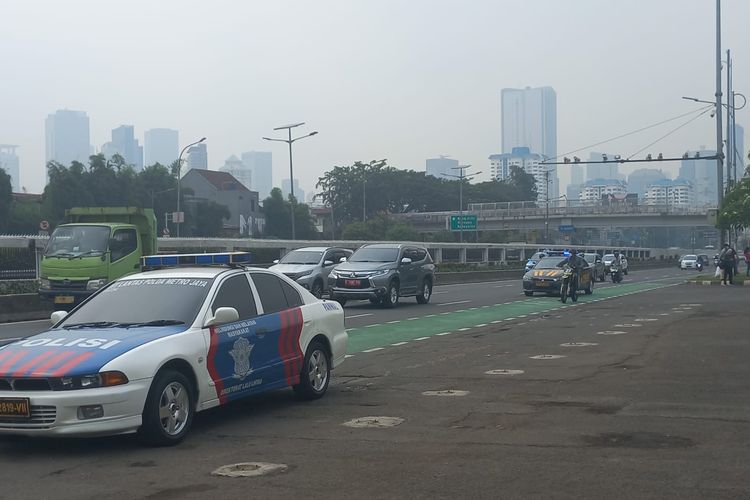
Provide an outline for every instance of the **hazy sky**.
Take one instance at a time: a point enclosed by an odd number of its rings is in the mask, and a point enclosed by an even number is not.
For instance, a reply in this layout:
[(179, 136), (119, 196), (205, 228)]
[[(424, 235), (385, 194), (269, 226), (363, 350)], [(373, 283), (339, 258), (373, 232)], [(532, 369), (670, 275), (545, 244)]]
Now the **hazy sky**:
[[(273, 150), (275, 185), (288, 176), (288, 156), (284, 145), (260, 140), (275, 126), (302, 120), (320, 134), (295, 144), (295, 173), (306, 191), (331, 166), (384, 158), (397, 167), (424, 170), (426, 158), (447, 154), (488, 174), (488, 155), (500, 152), (500, 88), (552, 85), (558, 98), (558, 152), (563, 153), (694, 109), (697, 105), (680, 99), (684, 94), (712, 100), (714, 91), (714, 0), (284, 0), (246, 1), (136, 0), (115, 2), (96, 0), (4, 0), (0, 36), (0, 143), (20, 144), (21, 182), (34, 193), (43, 189), (45, 116), (59, 108), (85, 110), (90, 118), (92, 144), (98, 148), (108, 140), (112, 127), (132, 123), (142, 144), (144, 130), (156, 127), (178, 128), (182, 144), (207, 135), (210, 168), (217, 170), (228, 156), (250, 150)], [(733, 50), (735, 91), (750, 93), (750, 0), (723, 0), (723, 48)], [(649, 150), (677, 156), (687, 149), (715, 145), (714, 122), (706, 115)], [(629, 155), (677, 126), (678, 122), (594, 149)], [(750, 126), (749, 108), (738, 112), (737, 122)], [(567, 184), (568, 172), (561, 172), (562, 184)]]

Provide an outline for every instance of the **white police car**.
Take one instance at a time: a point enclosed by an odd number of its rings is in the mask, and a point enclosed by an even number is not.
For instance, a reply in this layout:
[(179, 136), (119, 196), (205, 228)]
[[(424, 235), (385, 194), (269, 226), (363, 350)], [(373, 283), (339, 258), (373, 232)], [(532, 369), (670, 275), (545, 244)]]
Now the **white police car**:
[[(249, 261), (249, 254), (238, 253), (143, 257), (145, 266), (157, 266), (157, 270), (131, 275), (111, 283), (70, 313), (54, 312), (51, 319), (56, 323), (51, 329), (0, 348), (0, 434), (63, 436), (90, 436), (137, 432), (147, 444), (174, 445), (185, 437), (192, 423), (194, 413), (260, 392), (291, 386), (302, 398), (313, 399), (323, 396), (329, 386), (330, 370), (344, 361), (347, 341), (342, 307), (335, 302), (320, 301), (302, 287), (282, 275), (264, 269), (246, 268), (241, 264)], [(226, 266), (195, 266), (220, 263)], [(167, 267), (187, 263), (189, 267)]]

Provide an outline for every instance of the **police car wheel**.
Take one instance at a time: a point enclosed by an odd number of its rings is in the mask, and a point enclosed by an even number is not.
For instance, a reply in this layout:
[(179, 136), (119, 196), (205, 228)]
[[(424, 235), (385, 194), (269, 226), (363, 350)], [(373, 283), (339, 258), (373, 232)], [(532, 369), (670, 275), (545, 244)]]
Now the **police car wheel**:
[(139, 432), (139, 438), (145, 443), (152, 446), (169, 446), (177, 444), (183, 440), (192, 425), (195, 404), (194, 397), (194, 390), (189, 380), (181, 372), (166, 370), (157, 374), (150, 388), (144, 408), (142, 426)]
[(330, 379), (330, 357), (326, 348), (320, 341), (313, 341), (308, 347), (304, 360), (300, 376), (300, 383), (293, 388), (298, 397), (308, 400), (318, 399), (324, 395), (327, 390)]

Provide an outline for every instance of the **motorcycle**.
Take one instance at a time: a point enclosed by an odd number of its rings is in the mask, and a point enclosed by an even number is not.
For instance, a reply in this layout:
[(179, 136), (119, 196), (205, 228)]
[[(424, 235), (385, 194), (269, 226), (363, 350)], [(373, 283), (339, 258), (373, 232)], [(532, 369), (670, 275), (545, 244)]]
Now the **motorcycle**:
[(610, 267), (610, 271), (611, 279), (613, 283), (618, 283), (622, 281), (623, 277), (622, 271), (620, 267), (615, 263), (613, 263)]
[(575, 279), (574, 272), (572, 268), (566, 268), (563, 273), (561, 286), (560, 293), (561, 302), (566, 303), (568, 295), (572, 300), (573, 302), (577, 302), (578, 298), (577, 289), (577, 279)]

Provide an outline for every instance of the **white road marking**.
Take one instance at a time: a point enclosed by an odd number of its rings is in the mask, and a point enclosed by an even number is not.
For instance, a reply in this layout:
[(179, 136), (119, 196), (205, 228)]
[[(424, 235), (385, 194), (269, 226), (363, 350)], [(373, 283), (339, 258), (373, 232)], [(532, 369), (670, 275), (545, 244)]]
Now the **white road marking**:
[(417, 338), (413, 339), (413, 340), (418, 341), (423, 341), (428, 339), (431, 337), (421, 337)]
[(495, 320), (490, 322), (492, 323), (490, 324), (497, 324), (502, 322), (505, 320)]
[(496, 369), (494, 370), (490, 370), (485, 372), (485, 374), (492, 375), (517, 375), (525, 373), (524, 370), (510, 369)]
[(434, 317), (437, 315), (435, 314), (431, 314), (424, 316), (427, 318)]
[(580, 347), (593, 346), (597, 346), (598, 344), (599, 343), (583, 342), (568, 342), (570, 343), (566, 343), (560, 344), (560, 346), (565, 347)]
[(363, 317), (372, 316), (375, 314), (373, 313), (364, 313), (366, 314), (362, 314), (350, 316), (346, 316), (345, 319), (351, 319)]
[(442, 332), (444, 333), (435, 334), (438, 336), (444, 336), (449, 335), (453, 332)]
[(430, 391), (426, 391), (422, 393), (422, 395), (429, 396), (465, 396), (469, 394), (469, 391), (461, 390), (456, 390), (448, 389), (450, 390)]
[(601, 331), (596, 333), (599, 335), (619, 335), (627, 333), (624, 331), (619, 331), (607, 330), (605, 331)]
[(413, 318), (407, 318), (407, 321), (412, 321), (420, 319), (417, 317), (411, 317)]
[(370, 325), (365, 325), (365, 328), (369, 328), (377, 326), (379, 326), (379, 324), (372, 324)]
[(470, 328), (459, 328), (458, 331), (466, 331), (472, 329)]
[(17, 337), (13, 338), (0, 338), (0, 341), (9, 341), (9, 342), (21, 340), (25, 338), (26, 337)]
[(394, 320), (392, 321), (388, 321), (387, 324), (392, 324), (399, 323), (402, 321), (398, 320)]
[(377, 351), (382, 350), (385, 348), (381, 347), (377, 347), (375, 348), (364, 350), (361, 352), (368, 353), (374, 352)]
[(542, 360), (555, 359), (564, 358), (568, 356), (562, 355), (542, 354), (540, 355), (530, 356), (529, 359)]
[(479, 324), (474, 326), (476, 328), (484, 327), (488, 325), (486, 324)]
[(348, 354), (344, 356), (346, 357), (344, 358), (350, 358), (355, 356), (353, 355)]
[(465, 300), (461, 301), (457, 301), (444, 303), (436, 304), (439, 306), (444, 306), (451, 305), (462, 304), (472, 302), (469, 300)]
[(409, 342), (397, 342), (399, 343), (395, 343), (389, 344), (392, 346), (399, 346), (407, 344)]

